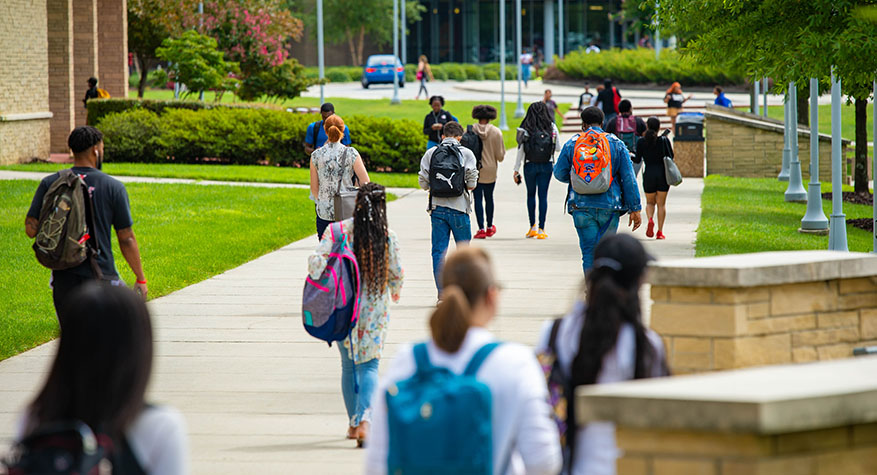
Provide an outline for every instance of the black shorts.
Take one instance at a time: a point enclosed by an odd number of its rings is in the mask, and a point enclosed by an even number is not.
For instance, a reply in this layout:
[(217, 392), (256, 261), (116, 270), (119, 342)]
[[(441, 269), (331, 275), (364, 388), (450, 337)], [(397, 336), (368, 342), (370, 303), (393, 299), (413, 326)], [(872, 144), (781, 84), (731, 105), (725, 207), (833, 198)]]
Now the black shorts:
[(666, 180), (665, 173), (663, 167), (662, 168), (655, 170), (653, 166), (651, 171), (647, 165), (643, 175), (643, 189), (645, 193), (654, 193), (659, 191), (664, 192), (669, 192), (669, 185)]

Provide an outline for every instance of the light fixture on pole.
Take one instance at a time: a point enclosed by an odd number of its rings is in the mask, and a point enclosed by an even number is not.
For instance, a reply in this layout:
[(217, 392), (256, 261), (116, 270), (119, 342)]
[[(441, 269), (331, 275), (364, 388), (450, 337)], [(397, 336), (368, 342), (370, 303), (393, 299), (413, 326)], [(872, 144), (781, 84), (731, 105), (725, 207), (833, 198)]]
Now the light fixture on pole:
[(848, 251), (845, 216), (843, 212), (842, 195), (842, 165), (841, 94), (841, 81), (837, 79), (833, 67), (831, 77), (831, 103), (832, 123), (831, 127), (832, 133), (831, 141), (832, 175), (832, 213), (830, 217), (829, 250)]
[(760, 88), (760, 81), (756, 78), (753, 83), (754, 91), (752, 103), (752, 107), (751, 112), (756, 115), (760, 115), (759, 101), (760, 97), (759, 86)]
[(390, 102), (392, 104), (400, 104), (399, 89), (398, 66), (396, 62), (399, 54), (399, 26), (398, 21), (399, 15), (398, 11), (399, 5), (399, 0), (393, 0), (393, 33), (392, 37), (393, 45), (393, 56), (391, 69), (393, 77), (393, 96)]
[(801, 222), (801, 227), (798, 231), (803, 233), (828, 234), (828, 220), (823, 211), (821, 191), (821, 185), (819, 181), (819, 154), (818, 111), (818, 79), (810, 78), (810, 182), (808, 186), (807, 205), (807, 210)]
[(789, 95), (787, 91), (784, 97), (784, 102), (783, 106), (784, 114), (784, 144), (782, 154), (782, 161), (781, 170), (778, 176), (779, 181), (789, 181), (789, 167), (791, 150), (790, 149), (790, 114)]
[(804, 203), (807, 199), (807, 192), (803, 187), (801, 165), (799, 158), (797, 114), (797, 88), (795, 82), (791, 82), (789, 86), (791, 107), (789, 112), (790, 122), (789, 140), (790, 144), (789, 184), (784, 194), (785, 201), (790, 202), (799, 202)]
[(324, 46), (323, 21), (323, 0), (317, 0), (317, 35), (318, 57), (318, 73), (320, 92), (320, 103), (321, 105), (325, 103), (324, 90)]
[(517, 66), (517, 105), (514, 114), (514, 118), (522, 118), (525, 114), (522, 101), (522, 85), (523, 67), (529, 67), (529, 65), (523, 65), (521, 58), (522, 54), (522, 29), (521, 0), (516, 0), (515, 4), (516, 32), (515, 42), (516, 44)]
[(506, 21), (505, 8), (505, 0), (499, 0), (500, 32), (500, 83), (500, 91), (501, 95), (500, 102), (500, 115), (499, 128), (502, 130), (509, 130), (506, 117), (505, 92), (506, 63), (505, 54)]

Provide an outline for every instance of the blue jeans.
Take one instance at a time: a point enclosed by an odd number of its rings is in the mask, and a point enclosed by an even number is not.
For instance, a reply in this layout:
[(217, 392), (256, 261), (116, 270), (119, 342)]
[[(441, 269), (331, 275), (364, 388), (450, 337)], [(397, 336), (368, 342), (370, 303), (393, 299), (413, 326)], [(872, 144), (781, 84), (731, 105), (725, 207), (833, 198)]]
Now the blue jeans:
[[(354, 364), (342, 342), (337, 342), (337, 346), (340, 350), (342, 367), (342, 392), (344, 401), (349, 419), (349, 425), (356, 428), (362, 422), (371, 422), (371, 413), (370, 406), (371, 398), (378, 381), (378, 371), (379, 359), (375, 358), (364, 363)], [(356, 371), (356, 379), (359, 386), (359, 392), (355, 392), (354, 375)]]
[(457, 245), (468, 243), (471, 239), (471, 226), (469, 214), (445, 207), (437, 206), (431, 213), (432, 237), (432, 262), (435, 282), (437, 290), (441, 293), (441, 284), (440, 275), (444, 257), (449, 246), (450, 235), (452, 234)]
[(478, 183), (476, 187), (473, 191), (474, 205), (477, 225), (479, 230), (485, 229), (484, 216), (486, 210), (487, 225), (487, 229), (493, 225), (494, 209), (494, 193), (496, 182), (492, 183)]
[(553, 173), (553, 165), (549, 162), (544, 163), (525, 163), (524, 168), (524, 176), (527, 192), (527, 202), (529, 221), (531, 228), (536, 222), (535, 210), (536, 204), (536, 198), (537, 192), (539, 199), (539, 228), (544, 229), (546, 220), (548, 203), (547, 198), (548, 189)]
[(619, 212), (611, 210), (594, 208), (579, 209), (572, 212), (575, 227), (579, 238), (579, 242), (582, 255), (582, 263), (583, 271), (585, 275), (592, 266), (594, 258), (594, 248), (602, 237), (607, 234), (614, 234), (617, 230), (619, 222)]

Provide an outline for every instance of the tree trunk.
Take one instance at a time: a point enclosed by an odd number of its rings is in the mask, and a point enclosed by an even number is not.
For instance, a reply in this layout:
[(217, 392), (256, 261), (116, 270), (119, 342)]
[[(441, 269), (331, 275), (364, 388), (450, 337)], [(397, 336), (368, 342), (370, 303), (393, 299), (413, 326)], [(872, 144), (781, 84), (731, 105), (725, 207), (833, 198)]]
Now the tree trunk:
[(797, 95), (797, 102), (798, 124), (809, 128), (809, 107), (810, 91), (809, 82), (798, 88)]
[(361, 65), (357, 62), (356, 51), (353, 35), (349, 27), (345, 29), (345, 35), (348, 41), (348, 45), (350, 50), (351, 60), (354, 65)]
[(361, 26), (360, 29), (358, 41), (358, 50), (357, 52), (358, 56), (358, 60), (357, 65), (362, 65), (364, 61), (363, 60), (364, 40), (365, 30), (365, 26)]
[(143, 98), (147, 84), (148, 80), (148, 74), (150, 63), (149, 59), (145, 55), (137, 54), (138, 62), (140, 66), (140, 80), (138, 86), (138, 98)]
[(869, 190), (867, 166), (868, 145), (867, 142), (867, 109), (868, 99), (866, 95), (864, 98), (855, 98), (855, 139), (856, 143), (855, 148), (854, 192), (858, 193), (863, 193), (868, 194)]

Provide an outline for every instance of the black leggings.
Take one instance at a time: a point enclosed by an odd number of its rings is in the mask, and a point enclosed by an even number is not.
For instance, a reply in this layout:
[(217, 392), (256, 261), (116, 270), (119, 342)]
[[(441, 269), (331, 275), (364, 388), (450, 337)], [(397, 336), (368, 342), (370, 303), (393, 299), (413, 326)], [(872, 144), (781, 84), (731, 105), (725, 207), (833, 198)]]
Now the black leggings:
[[(494, 198), (495, 182), (493, 183), (478, 183), (476, 187), (473, 191), (475, 213), (479, 231), (485, 229), (484, 224), (484, 215), (486, 210), (487, 222), (487, 228), (493, 226), (494, 208)], [(482, 205), (482, 198), (484, 202)]]
[(417, 94), (419, 97), (421, 90), (428, 98), (428, 94), (426, 86), (426, 79), (425, 74), (424, 72), (424, 76), (420, 81), (420, 87)]

